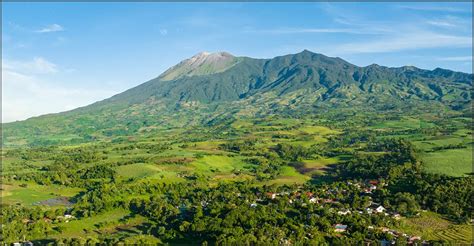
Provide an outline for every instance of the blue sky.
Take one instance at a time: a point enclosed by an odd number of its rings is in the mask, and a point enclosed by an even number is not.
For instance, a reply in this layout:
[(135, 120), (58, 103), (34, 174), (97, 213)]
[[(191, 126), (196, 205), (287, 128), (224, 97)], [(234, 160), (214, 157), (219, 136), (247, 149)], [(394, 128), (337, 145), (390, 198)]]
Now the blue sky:
[(237, 56), (264, 58), (299, 52), (305, 49), (331, 56), (337, 56), (359, 66), (365, 66), (374, 63), (389, 66), (413, 65), (425, 69), (443, 68), (472, 73), (472, 3), (315, 3), (68, 3), (3, 3), (2, 24), (2, 118), (4, 122), (25, 119), (32, 116), (68, 110), (104, 99), (155, 77), (171, 66), (201, 51), (227, 51)]

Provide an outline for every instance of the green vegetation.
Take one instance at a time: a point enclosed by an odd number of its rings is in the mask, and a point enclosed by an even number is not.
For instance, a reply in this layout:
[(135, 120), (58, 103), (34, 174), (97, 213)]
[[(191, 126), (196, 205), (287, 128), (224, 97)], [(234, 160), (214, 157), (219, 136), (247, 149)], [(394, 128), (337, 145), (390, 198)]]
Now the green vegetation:
[(437, 214), (430, 212), (420, 212), (420, 215), (412, 218), (403, 218), (399, 225), (398, 229), (405, 231), (407, 233), (414, 235), (419, 235), (423, 238), (430, 240), (437, 241), (443, 241), (452, 243), (463, 244), (468, 244), (472, 242), (473, 234), (471, 225), (457, 225), (453, 224), (446, 220), (442, 218)]
[(169, 71), (168, 76), (155, 79), (104, 101), (65, 113), (39, 117), (18, 123), (4, 124), (1, 194), (2, 241), (8, 244), (26, 239), (36, 244), (75, 245), (167, 244), (172, 245), (281, 245), (377, 245), (386, 240), (402, 245), (425, 240), (432, 244), (467, 243), (472, 236), (471, 223), (473, 189), (472, 168), (472, 114), (468, 109), (471, 99), (472, 75), (437, 69), (430, 71), (413, 68), (357, 67), (342, 60), (306, 52), (265, 60), (234, 58), (219, 68), (205, 63), (196, 68), (178, 67)]
[(423, 155), (422, 160), (426, 163), (426, 167), (427, 171), (435, 173), (442, 173), (453, 176), (463, 176), (472, 172), (473, 154), (472, 144), (471, 146), (460, 149), (454, 149), (444, 150), (433, 152), (427, 153)]
[[(238, 239), (247, 242), (274, 242), (282, 240), (315, 242), (340, 243), (355, 243), (362, 239), (375, 242), (386, 239), (403, 238), (402, 233), (434, 242), (466, 242), (472, 235), (468, 225), (472, 187), (469, 169), (461, 170), (461, 166), (469, 166), (472, 159), (468, 124), (451, 124), (462, 120), (446, 121), (442, 118), (430, 118), (430, 114), (420, 115), (430, 128), (400, 127), (389, 127), (372, 122), (384, 122), (380, 115), (371, 116), (370, 120), (355, 117), (345, 122), (350, 125), (350, 132), (336, 119), (329, 118), (301, 119), (267, 118), (263, 120), (240, 119), (229, 128), (219, 126), (190, 129), (174, 129), (155, 135), (118, 138), (86, 144), (59, 146), (5, 148), (2, 153), (5, 161), (2, 188), (2, 211), (8, 221), (3, 239), (7, 242), (21, 241), (23, 234), (29, 240), (39, 243), (143, 242), (176, 244), (231, 243)], [(389, 212), (388, 216), (366, 213), (366, 209), (374, 206), (369, 201), (383, 205)], [(385, 184), (372, 192), (366, 194), (367, 180), (376, 180)], [(350, 229), (341, 236), (334, 233), (334, 224), (346, 224)], [(377, 229), (387, 227), (398, 232), (394, 235)], [(376, 234), (366, 234), (369, 224), (376, 230)], [(347, 209), (353, 212), (349, 215), (334, 215)], [(403, 217), (399, 220), (392, 218), (395, 212)], [(75, 216), (66, 222), (64, 214)], [(246, 218), (237, 221), (233, 218)]]

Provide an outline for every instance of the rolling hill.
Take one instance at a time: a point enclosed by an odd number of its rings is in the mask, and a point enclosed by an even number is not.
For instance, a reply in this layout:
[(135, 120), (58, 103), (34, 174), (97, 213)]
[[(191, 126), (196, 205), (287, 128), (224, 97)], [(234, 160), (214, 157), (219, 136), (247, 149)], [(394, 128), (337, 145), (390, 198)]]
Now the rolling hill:
[(260, 117), (276, 114), (295, 116), (322, 113), (336, 110), (348, 110), (352, 112), (387, 112), (394, 111), (415, 114), (419, 111), (448, 112), (452, 111), (469, 114), (472, 96), (473, 75), (439, 68), (432, 70), (425, 70), (410, 66), (395, 68), (374, 65), (360, 67), (338, 58), (329, 57), (306, 50), (297, 54), (284, 55), (269, 59), (257, 59), (246, 57), (236, 57), (226, 52), (210, 53), (200, 53), (175, 65), (156, 78), (102, 101), (71, 111), (31, 118), (25, 121), (3, 124), (3, 145), (34, 145), (55, 143), (59, 141), (80, 142), (105, 137), (128, 135), (147, 130), (194, 125), (211, 125), (247, 117)]

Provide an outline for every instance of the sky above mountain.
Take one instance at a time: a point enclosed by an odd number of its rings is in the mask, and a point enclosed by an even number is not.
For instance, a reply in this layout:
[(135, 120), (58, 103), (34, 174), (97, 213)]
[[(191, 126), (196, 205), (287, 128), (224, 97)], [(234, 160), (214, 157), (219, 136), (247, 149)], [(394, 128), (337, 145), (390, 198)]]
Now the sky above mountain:
[(472, 73), (472, 3), (405, 3), (166, 3), (2, 3), (2, 122), (9, 122), (43, 114), (68, 110), (106, 98), (157, 76), (173, 65), (202, 51), (226, 51), (236, 56), (267, 58), (290, 53), (296, 53), (305, 49), (331, 56), (338, 56), (356, 65), (365, 66), (374, 63), (389, 66), (413, 65), (425, 69), (443, 68)]

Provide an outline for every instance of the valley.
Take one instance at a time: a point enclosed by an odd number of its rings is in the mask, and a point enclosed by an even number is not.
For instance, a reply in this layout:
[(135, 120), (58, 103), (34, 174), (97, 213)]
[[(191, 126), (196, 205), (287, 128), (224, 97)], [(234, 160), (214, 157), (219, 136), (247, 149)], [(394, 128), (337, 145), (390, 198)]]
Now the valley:
[[(222, 221), (221, 227), (230, 220), (231, 213), (243, 212), (260, 221), (270, 219), (269, 215), (252, 215), (248, 209), (277, 209), (283, 218), (291, 213), (309, 214), (324, 218), (327, 225), (306, 221), (320, 236), (306, 237), (308, 242), (319, 240), (332, 242), (354, 240), (351, 232), (364, 231), (364, 238), (375, 243), (382, 239), (395, 237), (388, 232), (372, 233), (359, 229), (362, 221), (377, 226), (391, 228), (411, 236), (421, 236), (422, 240), (462, 242), (473, 236), (469, 226), (459, 220), (466, 210), (455, 212), (438, 205), (439, 214), (422, 210), (433, 210), (431, 199), (427, 205), (425, 196), (414, 197), (414, 212), (401, 212), (395, 196), (401, 191), (408, 192), (415, 187), (401, 187), (395, 180), (404, 177), (392, 177), (394, 171), (372, 175), (367, 167), (358, 167), (357, 172), (346, 173), (351, 162), (362, 156), (372, 161), (390, 154), (392, 142), (401, 139), (411, 142), (416, 155), (416, 163), (422, 163), (421, 170), (415, 172), (457, 177), (455, 182), (470, 182), (472, 158), (472, 142), (469, 121), (461, 115), (449, 115), (450, 120), (429, 113), (421, 115), (397, 117), (393, 115), (358, 118), (342, 121), (330, 118), (285, 118), (276, 116), (259, 119), (240, 119), (226, 125), (158, 130), (143, 136), (117, 137), (95, 142), (59, 146), (20, 148), (4, 148), (2, 154), (3, 164), (2, 202), (11, 212), (12, 224), (6, 225), (6, 240), (15, 240), (20, 230), (31, 241), (41, 244), (51, 242), (89, 242), (110, 240), (108, 242), (191, 243), (188, 237), (194, 237), (193, 242), (224, 243), (257, 232), (235, 231), (210, 231), (198, 226), (198, 218)], [(383, 215), (357, 214), (357, 210), (363, 211), (368, 204), (355, 206), (356, 200), (369, 198), (374, 202), (382, 202), (386, 208), (403, 214), (401, 221)], [(348, 189), (346, 183), (352, 182), (363, 186), (368, 179), (386, 180), (388, 186), (369, 194), (361, 190), (350, 190), (350, 194), (324, 193), (327, 189)], [(307, 233), (308, 229), (298, 228), (300, 219), (293, 222), (281, 221), (270, 222), (282, 231), (273, 236), (295, 241), (304, 235), (294, 237), (287, 233), (297, 230)], [(304, 190), (319, 194), (304, 199), (333, 199), (338, 203), (304, 202), (294, 195)], [(442, 227), (434, 233), (423, 232), (417, 227), (421, 220), (430, 220), (430, 228)], [(347, 224), (350, 232), (335, 235), (331, 226), (338, 223)], [(268, 200), (264, 194), (279, 191), (289, 194)], [(344, 207), (352, 211), (352, 215), (336, 215)], [(74, 219), (67, 220), (59, 219), (64, 214), (71, 214)], [(136, 207), (151, 202), (145, 210)], [(254, 226), (234, 224), (249, 229)], [(47, 202), (56, 198), (63, 202)], [(410, 175), (403, 170), (401, 176)], [(251, 208), (251, 204), (258, 204), (256, 208)], [(188, 192), (196, 193), (188, 197)]]

